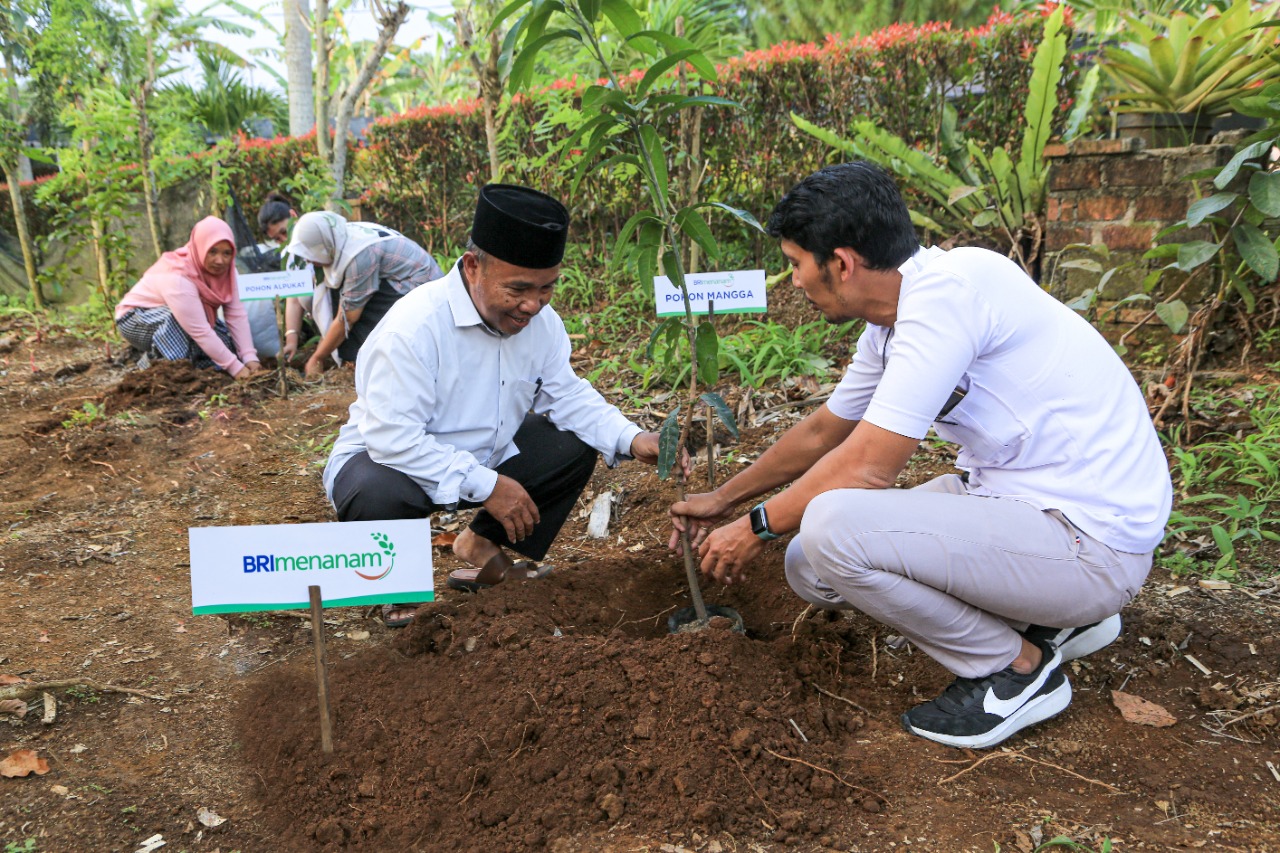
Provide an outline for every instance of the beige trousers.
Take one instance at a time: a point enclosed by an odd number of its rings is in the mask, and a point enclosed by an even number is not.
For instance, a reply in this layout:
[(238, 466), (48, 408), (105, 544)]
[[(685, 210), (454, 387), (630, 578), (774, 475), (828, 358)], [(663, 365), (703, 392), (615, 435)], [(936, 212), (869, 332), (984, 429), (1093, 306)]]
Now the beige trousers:
[(785, 557), (788, 583), (807, 602), (827, 609), (856, 609), (893, 628), (956, 675), (978, 679), (1007, 667), (1021, 651), (1019, 631), (1032, 624), (1063, 628), (1087, 625), (1115, 614), (1136, 595), (1151, 568), (1152, 554), (1121, 553), (1086, 535), (1056, 510), (1042, 511), (1018, 500), (969, 495), (959, 475), (945, 475), (911, 490), (844, 489), (824, 493), (811, 501)]

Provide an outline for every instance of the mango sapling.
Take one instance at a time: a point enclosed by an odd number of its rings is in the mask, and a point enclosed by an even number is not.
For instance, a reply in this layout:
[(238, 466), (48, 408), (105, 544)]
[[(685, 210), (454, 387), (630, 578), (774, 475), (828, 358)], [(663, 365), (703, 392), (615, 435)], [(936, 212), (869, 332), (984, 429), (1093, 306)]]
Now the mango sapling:
[[(625, 0), (514, 0), (495, 17), (494, 28), (526, 6), (527, 10), (510, 29), (503, 44), (512, 92), (531, 86), (539, 54), (555, 41), (570, 39), (579, 42), (597, 64), (603, 82), (582, 90), (580, 110), (563, 110), (556, 121), (570, 130), (560, 147), (566, 157), (581, 156), (570, 190), (574, 193), (589, 172), (613, 170), (642, 179), (652, 206), (633, 215), (622, 228), (615, 243), (614, 260), (634, 259), (641, 282), (651, 282), (658, 266), (682, 294), (684, 317), (668, 317), (655, 328), (649, 346), (662, 337), (671, 346), (683, 338), (690, 368), (687, 400), (668, 415), (660, 431), (659, 478), (668, 478), (690, 433), (694, 409), (701, 401), (737, 436), (737, 425), (725, 401), (715, 392), (698, 393), (699, 381), (710, 387), (718, 377), (718, 339), (712, 322), (695, 320), (685, 280), (683, 240), (693, 241), (710, 260), (719, 257), (718, 245), (700, 210), (717, 207), (758, 230), (761, 226), (751, 214), (717, 202), (703, 201), (681, 206), (674, 194), (690, 189), (670, 177), (666, 142), (658, 129), (672, 127), (684, 111), (697, 108), (739, 106), (725, 98), (684, 92), (677, 70), (681, 68), (712, 84), (718, 76), (714, 64), (688, 40), (663, 30), (647, 29), (639, 13)], [(708, 625), (689, 536), (680, 534), (684, 563), (698, 628)], [(638, 83), (623, 86), (620, 76), (630, 66), (643, 73)], [(680, 500), (686, 498), (684, 469), (676, 475)], [(606, 20), (622, 38), (605, 36)], [(558, 28), (548, 29), (554, 18)]]

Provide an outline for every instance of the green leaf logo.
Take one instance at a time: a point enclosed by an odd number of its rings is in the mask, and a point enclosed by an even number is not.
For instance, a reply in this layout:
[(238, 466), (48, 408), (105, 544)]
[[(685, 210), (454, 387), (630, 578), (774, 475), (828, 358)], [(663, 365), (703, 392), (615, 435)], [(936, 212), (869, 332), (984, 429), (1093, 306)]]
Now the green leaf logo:
[(391, 571), (394, 566), (395, 558), (395, 548), (394, 544), (386, 534), (379, 532), (371, 532), (371, 536), (389, 561), (386, 570), (377, 575), (368, 575), (356, 570), (356, 574), (365, 579), (373, 581), (379, 580), (387, 576)]

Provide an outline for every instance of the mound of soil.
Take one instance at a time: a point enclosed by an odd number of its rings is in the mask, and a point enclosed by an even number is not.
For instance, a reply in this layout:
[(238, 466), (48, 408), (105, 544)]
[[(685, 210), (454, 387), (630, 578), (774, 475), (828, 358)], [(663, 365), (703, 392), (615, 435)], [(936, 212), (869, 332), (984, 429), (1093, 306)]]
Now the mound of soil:
[[(817, 805), (856, 802), (869, 813), (880, 812), (885, 798), (868, 788), (865, 769), (816, 770), (804, 762), (832, 765), (851, 738), (876, 731), (856, 705), (830, 699), (811, 685), (835, 692), (865, 664), (839, 652), (865, 642), (858, 623), (823, 616), (797, 625), (770, 623), (777, 586), (723, 601), (741, 611), (751, 631), (743, 636), (719, 618), (704, 632), (669, 635), (665, 617), (683, 590), (673, 567), (614, 560), (558, 569), (545, 579), (498, 587), (473, 597), (428, 604), (393, 648), (340, 661), (331, 674), (339, 743), (332, 758), (316, 754), (316, 685), (303, 675), (262, 684), (245, 706), (243, 737), (248, 754), (270, 757), (267, 809), (287, 818), (278, 828), (300, 849), (316, 845), (380, 848), (407, 845), (427, 834), (437, 849), (488, 850), (539, 847), (597, 824), (609, 826), (625, 819), (665, 827), (789, 841), (822, 836), (832, 820)], [(334, 802), (352, 803), (355, 811), (335, 813)], [(293, 711), (281, 714), (257, 712), (283, 706)], [(789, 601), (793, 620), (804, 608)]]
[[(1143, 692), (1148, 680), (1184, 679), (1178, 647), (1190, 638), (1201, 663), (1252, 684), (1267, 677), (1280, 645), (1264, 636), (1252, 651), (1233, 632), (1136, 608), (1109, 661), (1076, 662), (1077, 701), (1066, 715), (1011, 742), (1015, 751), (1038, 749), (1048, 764), (1009, 779), (993, 766), (980, 780), (937, 787), (982, 755), (948, 750), (906, 735), (897, 725), (898, 714), (942, 689), (950, 675), (860, 615), (806, 611), (781, 580), (782, 548), (774, 545), (749, 585), (711, 595), (742, 613), (748, 632), (738, 635), (724, 623), (694, 634), (667, 634), (666, 615), (687, 596), (676, 561), (608, 559), (559, 568), (548, 577), (431, 603), (392, 645), (336, 662), (329, 678), (335, 713), (335, 753), (319, 752), (315, 681), (305, 668), (254, 683), (240, 709), (240, 738), (258, 773), (264, 817), (289, 849), (635, 850), (660, 830), (672, 841), (698, 847), (711, 838), (747, 840), (773, 848), (880, 850), (893, 838), (928, 828), (928, 850), (977, 849), (971, 839), (1009, 820), (1008, 810), (1049, 795), (1059, 812), (1116, 796), (1115, 815), (1162, 849), (1185, 831), (1151, 812), (1151, 799), (1236, 817), (1247, 838), (1249, 820), (1267, 821), (1272, 804), (1241, 802), (1227, 783), (1241, 755), (1226, 749), (1198, 758), (1196, 779), (1187, 778), (1184, 750), (1159, 732), (1123, 722), (1108, 702), (1111, 687)], [(1205, 694), (1171, 707), (1183, 717), (1216, 705)], [(1116, 771), (1114, 744), (1127, 742), (1125, 767)], [(629, 839), (628, 827), (644, 828), (641, 838)]]

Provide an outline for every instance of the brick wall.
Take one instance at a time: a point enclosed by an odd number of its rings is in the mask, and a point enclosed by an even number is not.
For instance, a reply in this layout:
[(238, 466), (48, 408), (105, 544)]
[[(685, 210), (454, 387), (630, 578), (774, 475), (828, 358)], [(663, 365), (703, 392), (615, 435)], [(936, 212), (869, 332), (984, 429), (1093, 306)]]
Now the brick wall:
[[(1234, 144), (1215, 144), (1166, 149), (1143, 150), (1140, 139), (1117, 139), (1109, 140), (1081, 140), (1068, 145), (1047, 145), (1045, 153), (1050, 162), (1044, 271), (1050, 291), (1067, 301), (1099, 283), (1099, 272), (1063, 267), (1061, 261), (1087, 259), (1100, 263), (1103, 269), (1119, 268), (1108, 283), (1103, 299), (1118, 299), (1143, 290), (1144, 276), (1160, 262), (1142, 261), (1142, 255), (1151, 248), (1161, 230), (1185, 217), (1188, 205), (1198, 197), (1196, 182), (1182, 179), (1191, 173), (1223, 166), (1236, 150)], [(1174, 240), (1210, 239), (1207, 229), (1180, 232)], [(1069, 248), (1076, 244), (1092, 245), (1101, 243), (1110, 249), (1109, 259), (1083, 248)], [(1200, 294), (1192, 290), (1183, 294), (1188, 302), (1197, 301)], [(1167, 275), (1165, 285), (1177, 286), (1182, 280)]]

